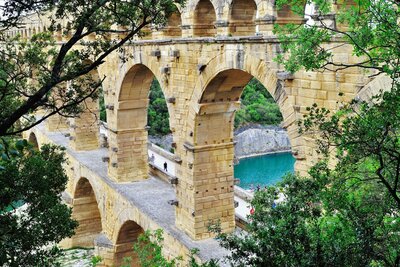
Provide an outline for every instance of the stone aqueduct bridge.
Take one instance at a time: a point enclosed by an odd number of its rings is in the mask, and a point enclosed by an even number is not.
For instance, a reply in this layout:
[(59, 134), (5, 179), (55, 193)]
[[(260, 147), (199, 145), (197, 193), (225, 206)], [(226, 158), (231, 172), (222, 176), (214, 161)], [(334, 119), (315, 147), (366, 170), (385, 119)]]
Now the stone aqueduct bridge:
[[(351, 100), (370, 81), (360, 70), (354, 68), (335, 72), (311, 72), (301, 71), (291, 76), (272, 60), (280, 50), (278, 41), (271, 32), (274, 23), (304, 23), (303, 19), (295, 16), (287, 9), (277, 12), (272, 1), (258, 0), (228, 0), (224, 1), (194, 0), (169, 19), (168, 26), (162, 29), (152, 30), (148, 36), (125, 47), (125, 54), (131, 56), (129, 62), (121, 62), (117, 53), (110, 56), (94, 75), (105, 79), (103, 86), (107, 111), (109, 148), (99, 148), (99, 126), (95, 114), (98, 110), (97, 103), (88, 103), (90, 110), (66, 124), (60, 117), (52, 117), (43, 125), (35, 128), (26, 134), (32, 140), (36, 138), (39, 144), (50, 142), (65, 145), (70, 163), (66, 167), (70, 180), (64, 197), (73, 208), (73, 216), (81, 223), (75, 236), (64, 242), (64, 246), (95, 246), (97, 253), (103, 257), (105, 266), (117, 265), (125, 255), (131, 251), (132, 244), (143, 230), (163, 228), (165, 233), (165, 254), (174, 256), (187, 254), (190, 248), (200, 247), (199, 258), (219, 257), (225, 253), (212, 238), (207, 229), (209, 222), (220, 220), (223, 231), (231, 231), (235, 228), (233, 162), (234, 151), (233, 134), (233, 124), (235, 112), (240, 106), (240, 96), (245, 85), (254, 77), (264, 84), (279, 106), (284, 118), (283, 126), (288, 130), (293, 153), (297, 159), (296, 170), (304, 173), (316, 157), (312, 139), (299, 135), (296, 123), (313, 103), (331, 109), (337, 109), (338, 102)], [(158, 78), (167, 101), (175, 148), (177, 185), (171, 185), (155, 178), (150, 178), (147, 151), (147, 112), (149, 88), (154, 78)], [(11, 35), (20, 34), (24, 37), (47, 29), (46, 18), (27, 17), (25, 29), (10, 31)], [(334, 49), (334, 59), (344, 63), (354, 63), (358, 59), (353, 57), (349, 48), (338, 41), (327, 45)], [(56, 37), (60, 43), (67, 37), (57, 33)], [(374, 88), (378, 88), (380, 82), (372, 81)], [(168, 200), (176, 200), (175, 205), (168, 204)]]

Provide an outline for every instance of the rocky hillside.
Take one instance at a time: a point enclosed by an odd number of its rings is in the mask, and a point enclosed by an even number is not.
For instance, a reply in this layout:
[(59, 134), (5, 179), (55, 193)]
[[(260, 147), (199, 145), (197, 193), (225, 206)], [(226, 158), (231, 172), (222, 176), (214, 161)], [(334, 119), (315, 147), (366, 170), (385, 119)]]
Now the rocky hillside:
[(290, 142), (287, 133), (284, 129), (277, 127), (264, 127), (260, 126), (256, 127), (253, 126), (252, 128), (241, 129), (235, 132), (235, 139), (236, 143), (235, 148), (235, 157), (240, 158), (276, 152), (287, 151), (291, 149)]
[[(249, 126), (242, 127), (235, 132), (235, 139), (236, 143), (235, 150), (235, 157), (240, 158), (258, 155), (276, 152), (286, 151), (291, 149), (289, 139), (286, 131), (280, 127), (270, 126), (251, 125)], [(165, 136), (149, 136), (149, 141), (171, 152), (172, 135), (170, 134)]]

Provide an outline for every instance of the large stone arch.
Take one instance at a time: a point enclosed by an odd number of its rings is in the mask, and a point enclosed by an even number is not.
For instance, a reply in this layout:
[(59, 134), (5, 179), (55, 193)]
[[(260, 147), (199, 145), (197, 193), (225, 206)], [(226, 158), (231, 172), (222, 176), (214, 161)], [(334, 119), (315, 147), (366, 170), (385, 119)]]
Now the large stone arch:
[[(147, 140), (148, 140), (147, 125), (147, 117), (150, 87), (155, 77), (160, 81), (160, 85), (165, 97), (167, 97), (164, 87), (163, 80), (159, 78), (158, 73), (149, 68), (144, 64), (140, 63), (131, 65), (124, 75), (116, 94), (116, 100), (114, 110), (113, 122), (110, 126), (109, 136), (110, 150), (110, 154), (109, 175), (114, 179), (120, 181), (137, 181), (147, 179), (149, 171), (148, 167)], [(169, 113), (171, 107), (167, 105)]]
[(138, 210), (130, 208), (130, 209), (127, 208), (120, 211), (117, 216), (117, 222), (115, 223), (110, 237), (115, 251), (113, 262), (114, 266), (120, 266), (124, 257), (132, 257), (132, 266), (137, 267), (137, 260), (134, 255), (133, 246), (140, 234), (144, 233), (144, 231), (150, 229), (150, 225), (144, 225), (144, 221), (143, 218)]
[[(208, 222), (220, 218), (223, 231), (228, 232), (234, 230), (233, 175), (233, 160), (234, 154), (233, 131), (233, 121), (235, 112), (240, 106), (239, 98), (244, 87), (252, 77), (258, 79), (267, 89), (279, 106), (285, 121), (284, 125), (287, 129), (294, 149), (303, 149), (299, 145), (295, 121), (294, 99), (286, 92), (283, 81), (279, 80), (273, 64), (269, 65), (263, 60), (243, 50), (237, 49), (226, 50), (208, 62), (195, 83), (194, 91), (189, 103), (189, 109), (186, 123), (183, 144), (185, 148), (182, 166), (182, 173), (177, 188), (177, 194), (179, 201), (176, 214), (177, 226), (184, 230), (195, 239), (202, 239), (210, 237), (207, 228)], [(187, 227), (187, 222), (193, 222), (193, 228)]]
[[(235, 69), (248, 73), (262, 83), (274, 99), (278, 105), (283, 117), (283, 127), (287, 129), (294, 154), (302, 156), (296, 158), (299, 160), (295, 162), (299, 169), (305, 159), (304, 145), (302, 137), (298, 133), (298, 125), (295, 123), (298, 117), (298, 112), (295, 108), (295, 97), (291, 95), (286, 90), (284, 81), (278, 79), (277, 70), (275, 63), (267, 62), (259, 57), (263, 55), (254, 55), (239, 49), (237, 50), (228, 50), (209, 61), (206, 68), (197, 81), (194, 90), (189, 107), (195, 108), (188, 114), (191, 116), (198, 113), (199, 108), (198, 104), (200, 103), (206, 87), (216, 75), (226, 70)], [(188, 119), (188, 123), (196, 119), (192, 117)], [(189, 129), (193, 128), (189, 126)]]
[(255, 25), (255, 21), (257, 14), (257, 4), (252, 0), (232, 0), (231, 7), (229, 13), (229, 33), (234, 36), (241, 36), (254, 35), (256, 31)]
[(217, 19), (217, 15), (216, 10), (213, 4), (210, 0), (199, 0), (194, 9), (193, 14), (192, 29), (193, 27), (193, 37), (214, 37), (217, 33), (216, 26), (215, 28), (215, 23)]
[(133, 248), (134, 244), (138, 241), (139, 236), (144, 233), (144, 229), (138, 224), (132, 220), (126, 220), (120, 227), (118, 231), (116, 236), (114, 249), (115, 253), (113, 262), (114, 266), (121, 266), (124, 262), (124, 258), (129, 257), (130, 259), (130, 265), (128, 266), (135, 267), (140, 267), (137, 256), (134, 252)]
[(94, 241), (97, 236), (102, 232), (102, 219), (101, 210), (98, 205), (98, 198), (95, 189), (87, 178), (80, 177), (75, 184), (73, 193), (72, 214), (73, 219), (77, 220), (79, 224), (77, 229), (75, 231), (75, 235), (71, 238), (71, 247), (94, 247)]

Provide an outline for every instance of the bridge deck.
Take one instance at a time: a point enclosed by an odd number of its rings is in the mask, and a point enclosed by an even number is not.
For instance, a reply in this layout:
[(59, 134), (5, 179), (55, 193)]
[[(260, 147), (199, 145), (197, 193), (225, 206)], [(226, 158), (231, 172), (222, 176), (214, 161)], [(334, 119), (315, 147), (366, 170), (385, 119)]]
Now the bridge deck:
[(152, 177), (144, 181), (120, 184), (116, 183), (109, 178), (107, 174), (107, 163), (102, 162), (102, 157), (108, 156), (108, 152), (106, 148), (101, 148), (96, 150), (79, 152), (72, 150), (69, 146), (69, 139), (60, 132), (52, 132), (54, 133), (45, 132), (43, 124), (39, 126), (41, 132), (45, 133), (50, 140), (56, 144), (65, 147), (68, 153), (80, 162), (84, 166), (98, 175), (101, 179), (122, 196), (128, 200), (131, 205), (136, 207), (150, 218), (166, 232), (178, 240), (189, 249), (196, 248), (200, 250), (198, 256), (203, 260), (208, 260), (214, 258), (219, 259), (228, 254), (226, 250), (220, 247), (217, 241), (212, 239), (197, 241), (192, 240), (189, 236), (175, 227), (175, 214), (174, 207), (168, 204), (168, 200), (176, 199), (174, 188), (170, 185), (159, 179)]

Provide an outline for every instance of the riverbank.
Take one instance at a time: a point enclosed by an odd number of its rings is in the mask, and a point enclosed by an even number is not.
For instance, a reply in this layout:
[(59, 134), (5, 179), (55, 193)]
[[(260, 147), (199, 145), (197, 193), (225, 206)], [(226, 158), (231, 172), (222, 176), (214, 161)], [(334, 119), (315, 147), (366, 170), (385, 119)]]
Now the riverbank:
[[(234, 132), (235, 150), (235, 157), (240, 160), (241, 159), (277, 153), (291, 153), (291, 147), (289, 138), (285, 129), (277, 126), (266, 126), (253, 124), (241, 127)], [(173, 139), (171, 134), (164, 136), (149, 136), (149, 141), (154, 144), (168, 151), (173, 151), (172, 146)]]

